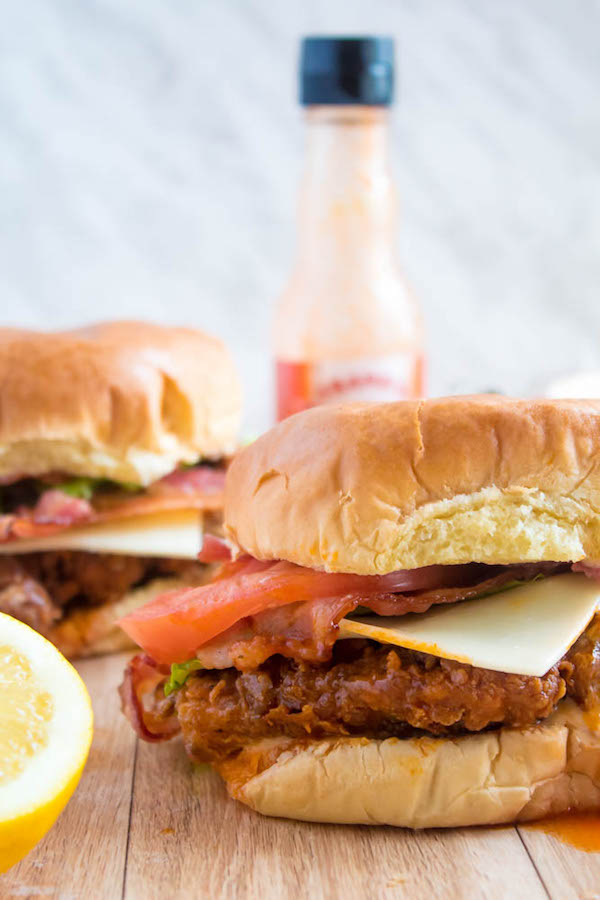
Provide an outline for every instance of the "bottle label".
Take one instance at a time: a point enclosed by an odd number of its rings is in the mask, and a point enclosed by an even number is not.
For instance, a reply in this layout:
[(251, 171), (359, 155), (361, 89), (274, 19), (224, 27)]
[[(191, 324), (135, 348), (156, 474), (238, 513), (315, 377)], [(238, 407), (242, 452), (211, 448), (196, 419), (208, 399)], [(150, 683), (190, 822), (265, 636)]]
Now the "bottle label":
[(379, 401), (390, 402), (415, 398), (423, 395), (423, 357), (414, 353), (399, 353), (382, 357), (366, 358), (349, 361), (332, 361), (313, 363), (301, 363), (277, 362), (277, 419), (281, 419), (312, 406), (330, 403)]

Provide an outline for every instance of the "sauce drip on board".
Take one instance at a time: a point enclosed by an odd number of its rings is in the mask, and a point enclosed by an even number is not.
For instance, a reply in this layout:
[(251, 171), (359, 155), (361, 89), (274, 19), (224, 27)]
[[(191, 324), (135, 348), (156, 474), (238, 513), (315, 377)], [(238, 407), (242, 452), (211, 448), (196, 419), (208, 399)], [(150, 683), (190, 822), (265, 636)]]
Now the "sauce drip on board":
[(600, 852), (600, 813), (566, 813), (561, 815), (538, 821), (527, 825), (528, 829), (542, 831), (575, 848), (587, 852)]
[[(600, 852), (600, 812), (568, 812), (563, 814), (538, 821), (527, 825), (527, 828), (545, 832), (576, 849), (587, 852)], [(600, 707), (583, 711), (583, 717), (588, 727), (593, 731), (600, 730)]]

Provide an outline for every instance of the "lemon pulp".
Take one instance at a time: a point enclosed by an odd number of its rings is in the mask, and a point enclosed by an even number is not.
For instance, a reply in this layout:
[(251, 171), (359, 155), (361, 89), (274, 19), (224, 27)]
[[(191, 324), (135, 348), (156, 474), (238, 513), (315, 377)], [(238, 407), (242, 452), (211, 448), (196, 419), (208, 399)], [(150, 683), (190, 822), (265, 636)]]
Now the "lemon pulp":
[(24, 857), (43, 837), (54, 823), (71, 796), (80, 778), (91, 745), (93, 717), (89, 695), (79, 675), (52, 644), (22, 622), (0, 612), (0, 875)]
[(55, 709), (51, 695), (42, 689), (38, 683), (27, 658), (8, 646), (0, 646), (0, 786), (23, 774), (29, 760), (35, 757), (48, 743), (49, 725)]

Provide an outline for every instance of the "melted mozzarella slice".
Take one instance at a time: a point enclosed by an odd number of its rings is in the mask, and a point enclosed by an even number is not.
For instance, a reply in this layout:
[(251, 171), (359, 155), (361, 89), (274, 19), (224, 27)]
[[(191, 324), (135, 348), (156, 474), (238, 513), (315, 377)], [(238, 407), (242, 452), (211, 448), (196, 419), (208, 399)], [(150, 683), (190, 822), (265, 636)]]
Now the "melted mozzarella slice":
[(434, 607), (425, 613), (391, 617), (373, 616), (343, 619), (340, 623), (340, 637), (362, 637), (497, 671), (542, 677), (561, 658), (590, 622), (600, 604), (600, 585), (581, 574), (569, 573), (551, 577), (490, 596)]
[(198, 510), (189, 509), (164, 512), (69, 528), (49, 536), (8, 542), (0, 545), (0, 554), (14, 555), (41, 551), (64, 550), (80, 550), (98, 553), (108, 553), (139, 556), (153, 556), (167, 558), (196, 559), (202, 543), (202, 516)]

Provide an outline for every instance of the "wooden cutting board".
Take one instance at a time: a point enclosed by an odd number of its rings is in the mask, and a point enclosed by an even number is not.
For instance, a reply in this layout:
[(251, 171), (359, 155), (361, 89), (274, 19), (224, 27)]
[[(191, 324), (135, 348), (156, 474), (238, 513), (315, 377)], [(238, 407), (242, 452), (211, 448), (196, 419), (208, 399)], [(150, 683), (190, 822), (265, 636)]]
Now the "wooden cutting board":
[(29, 857), (0, 878), (0, 898), (56, 898), (60, 900), (142, 900), (188, 898), (256, 898), (272, 900), (283, 898), (409, 898), (413, 900), (440, 898), (514, 898), (566, 900), (600, 898), (600, 855), (575, 850), (542, 832), (525, 828), (502, 827), (414, 833), (388, 828), (330, 826), (266, 819), (228, 799), (219, 779), (208, 769), (196, 769), (188, 763), (178, 741), (155, 746), (138, 741), (120, 713), (116, 691), (127, 656), (86, 661), (78, 667), (92, 694), (95, 713), (95, 736), (90, 758), (78, 790), (54, 828)]

